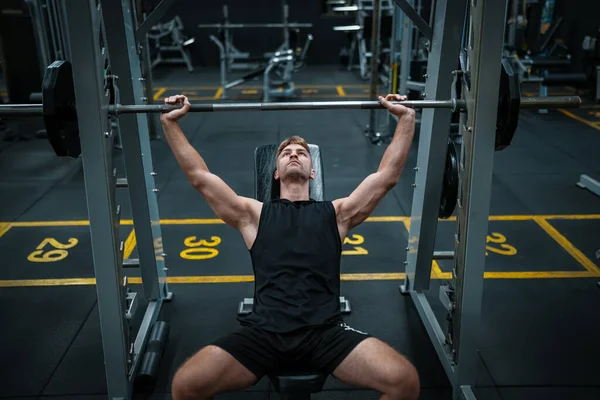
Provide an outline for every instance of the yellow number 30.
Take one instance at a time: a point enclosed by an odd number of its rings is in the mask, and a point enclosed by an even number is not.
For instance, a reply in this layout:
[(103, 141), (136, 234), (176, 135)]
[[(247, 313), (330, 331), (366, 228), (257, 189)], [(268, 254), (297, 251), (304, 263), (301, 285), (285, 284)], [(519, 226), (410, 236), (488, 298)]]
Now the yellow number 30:
[(185, 238), (184, 243), (188, 248), (180, 253), (180, 256), (185, 259), (192, 260), (201, 260), (208, 259), (216, 257), (219, 253), (218, 249), (214, 248), (221, 243), (221, 238), (216, 236), (211, 236), (211, 241), (204, 240), (200, 240), (195, 236)]
[[(68, 244), (63, 244), (52, 238), (46, 238), (36, 247), (36, 251), (34, 251), (26, 258), (32, 262), (54, 262), (62, 260), (68, 256), (68, 251), (65, 249), (69, 249), (77, 245), (78, 241), (76, 238), (72, 238), (68, 239)], [(44, 247), (48, 244), (56, 249), (44, 252)]]

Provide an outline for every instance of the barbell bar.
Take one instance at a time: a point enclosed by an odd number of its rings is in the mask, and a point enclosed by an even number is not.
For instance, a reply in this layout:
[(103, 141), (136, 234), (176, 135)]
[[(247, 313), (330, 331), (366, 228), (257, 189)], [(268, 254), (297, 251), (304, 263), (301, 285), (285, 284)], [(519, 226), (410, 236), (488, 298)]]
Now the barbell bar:
[[(356, 109), (365, 110), (386, 108), (378, 101), (326, 101), (322, 102), (253, 103), (229, 103), (191, 104), (190, 112), (217, 112), (250, 111), (292, 111), (315, 110), (349, 110)], [(521, 108), (532, 109), (563, 108), (578, 108), (581, 104), (581, 98), (577, 96), (551, 96), (547, 97), (521, 97)], [(448, 108), (454, 111), (461, 111), (466, 109), (466, 101), (461, 99), (453, 99), (449, 100), (409, 100), (401, 102), (390, 102), (394, 104), (399, 104), (415, 109), (438, 108)], [(166, 113), (181, 108), (181, 105), (124, 105), (119, 104), (108, 106), (109, 113), (114, 115), (138, 113)], [(43, 104), (9, 104), (0, 106), (0, 116), (43, 116)]]
[[(225, 103), (203, 104), (192, 104), (189, 112), (220, 112), (243, 111), (292, 111), (315, 110), (347, 110), (358, 109), (362, 110), (375, 109), (382, 109), (385, 107), (378, 101), (325, 101), (321, 102), (301, 102), (263, 103), (259, 102), (255, 103)], [(132, 106), (126, 105), (116, 105), (109, 108), (109, 112), (116, 114), (139, 113), (160, 113), (167, 112), (181, 108), (181, 105), (136, 105)], [(446, 101), (430, 100), (416, 101), (392, 102), (394, 104), (401, 104), (413, 108), (459, 108), (465, 106), (464, 100), (450, 100)]]

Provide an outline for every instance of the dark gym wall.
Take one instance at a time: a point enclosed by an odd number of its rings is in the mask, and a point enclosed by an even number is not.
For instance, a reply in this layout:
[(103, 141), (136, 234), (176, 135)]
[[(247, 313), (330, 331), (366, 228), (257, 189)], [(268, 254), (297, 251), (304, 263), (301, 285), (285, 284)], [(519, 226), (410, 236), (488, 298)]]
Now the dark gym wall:
[[(200, 66), (218, 66), (218, 47), (208, 39), (210, 34), (218, 35), (215, 29), (201, 29), (196, 26), (201, 23), (218, 23), (222, 21), (222, 6), (226, 3), (229, 7), (229, 18), (231, 23), (273, 23), (282, 21), (282, 13), (281, 0), (213, 0), (209, 1), (187, 0), (177, 0), (162, 20), (167, 20), (178, 14), (183, 23), (187, 34), (196, 38), (191, 51), (194, 64)], [(322, 0), (288, 0), (290, 22), (313, 23), (313, 29), (302, 29), (300, 35), (300, 44), (304, 43), (307, 32), (315, 36), (306, 60), (310, 65), (338, 63), (340, 49), (348, 42), (345, 33), (333, 31), (333, 26), (354, 24), (354, 16), (335, 16), (322, 14)], [(283, 41), (282, 31), (278, 29), (246, 29), (234, 31), (234, 45), (241, 51), (257, 54), (275, 51)], [(145, 6), (156, 4), (156, 1), (144, 1)]]
[[(600, 36), (599, 32), (600, 26), (600, 1), (596, 0), (557, 0), (555, 8), (555, 17), (560, 16), (564, 18), (563, 24), (557, 33), (558, 37), (564, 40), (569, 49), (574, 61), (574, 68), (578, 71), (582, 71), (587, 61), (582, 46), (583, 40), (586, 35), (597, 37)], [(600, 48), (600, 42), (596, 45)]]

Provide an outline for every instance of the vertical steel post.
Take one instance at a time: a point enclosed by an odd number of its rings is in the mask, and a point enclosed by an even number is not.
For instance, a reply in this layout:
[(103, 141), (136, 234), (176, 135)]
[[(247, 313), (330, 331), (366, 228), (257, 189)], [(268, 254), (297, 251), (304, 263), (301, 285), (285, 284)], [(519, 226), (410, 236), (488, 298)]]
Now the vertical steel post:
[[(403, 13), (403, 17), (402, 30), (403, 28), (401, 47), (401, 58), (399, 86), (399, 94), (404, 95), (408, 95), (408, 82), (410, 74), (410, 69), (411, 61), (413, 57), (412, 52), (413, 25), (410, 19)], [(406, 0), (412, 7), (413, 4), (413, 0)], [(397, 11), (400, 7), (396, 7)]]
[[(432, 260), (442, 187), (447, 148), (447, 141), (451, 119), (451, 109), (424, 109), (422, 112), (415, 185), (411, 215), (410, 238), (406, 272), (405, 290), (420, 291), (429, 289)], [(452, 71), (457, 69), (466, 5), (464, 0), (451, 3), (439, 0), (436, 5), (435, 23), (427, 69), (427, 80), (425, 90), (425, 99), (450, 98), (453, 79)], [(409, 37), (403, 37), (403, 44)]]
[[(369, 100), (377, 100), (377, 88), (379, 81), (379, 72), (380, 36), (381, 8), (381, 0), (373, 0), (372, 22), (371, 43), (370, 45), (371, 49), (371, 64), (370, 68), (371, 76)], [(374, 142), (376, 135), (378, 129), (377, 125), (376, 112), (375, 110), (371, 110), (369, 114), (368, 136)]]
[[(166, 274), (164, 260), (157, 248), (162, 238), (156, 193), (155, 176), (152, 161), (152, 153), (150, 145), (148, 115), (141, 113), (130, 115), (120, 115), (119, 121), (129, 192), (144, 290), (147, 300), (167, 297)], [(112, 0), (105, 3), (104, 10), (106, 19), (113, 22), (107, 33), (107, 41), (110, 50), (113, 73), (119, 76), (118, 84), (120, 100), (125, 104), (144, 105), (144, 86), (141, 80), (141, 70), (135, 37), (135, 16), (132, 12), (129, 0)]]
[(121, 267), (122, 259), (119, 234), (119, 209), (115, 203), (114, 192), (117, 178), (113, 175), (111, 128), (107, 112), (109, 99), (109, 94), (104, 90), (105, 76), (105, 66), (110, 64), (102, 15), (102, 5), (95, 0), (80, 0), (70, 2), (64, 8), (70, 40), (74, 82), (82, 150), (83, 169), (89, 217), (94, 268), (108, 392), (110, 399), (128, 399), (130, 392), (128, 370), (130, 362), (129, 353), (128, 327), (125, 317), (125, 302), (122, 289)]
[(454, 397), (464, 396), (469, 393), (476, 380), (478, 361), (477, 348), (480, 335), (480, 318), (486, 256), (485, 252), (493, 174), (496, 124), (506, 10), (506, 0), (471, 0), (470, 4), (471, 32), (467, 49), (467, 56), (469, 60), (470, 88), (463, 84), (463, 90), (468, 106), (465, 125), (461, 127), (463, 135), (463, 143), (459, 166), (460, 184), (457, 218), (456, 246), (453, 273), (453, 282), (455, 293), (455, 306), (452, 314), (454, 359), (458, 367), (454, 388)]

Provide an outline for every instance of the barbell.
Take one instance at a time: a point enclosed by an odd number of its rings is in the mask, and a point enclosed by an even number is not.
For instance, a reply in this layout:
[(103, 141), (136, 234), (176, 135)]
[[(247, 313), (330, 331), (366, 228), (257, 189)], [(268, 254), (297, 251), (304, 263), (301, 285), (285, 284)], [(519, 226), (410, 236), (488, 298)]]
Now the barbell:
[[(378, 101), (323, 101), (317, 102), (265, 103), (225, 103), (203, 104), (192, 104), (188, 112), (220, 112), (243, 111), (287, 111), (357, 109), (361, 110), (380, 109), (386, 108)], [(580, 96), (551, 96), (549, 97), (523, 97), (520, 101), (520, 108), (531, 109), (562, 108), (578, 108), (581, 104)], [(466, 101), (461, 99), (452, 99), (450, 100), (408, 100), (401, 102), (392, 101), (391, 104), (401, 104), (408, 107), (417, 109), (438, 108), (448, 108), (454, 111), (466, 111)], [(164, 113), (179, 109), (182, 105), (125, 105), (118, 104), (107, 107), (110, 115), (145, 113)], [(0, 106), (0, 116), (41, 116), (45, 113), (43, 104), (9, 104)]]
[[(57, 156), (78, 157), (80, 153), (80, 145), (75, 94), (71, 63), (64, 61), (56, 61), (47, 67), (42, 86), (42, 104), (12, 104), (0, 105), (0, 117), (28, 117), (43, 116), (47, 134)], [(520, 109), (578, 108), (581, 104), (581, 98), (576, 96), (520, 97), (518, 78), (508, 62), (503, 62), (502, 76), (500, 87), (496, 137), (496, 149), (503, 149), (509, 145), (516, 129)], [(322, 102), (256, 103), (232, 103), (192, 104), (189, 112), (277, 111), (332, 110), (365, 110), (386, 108), (378, 101), (326, 101)], [(110, 83), (107, 90), (110, 95), (108, 113), (115, 116), (134, 113), (162, 113), (181, 108), (181, 105), (121, 105), (115, 97), (116, 90), (112, 79), (107, 79)], [(447, 100), (409, 100), (402, 102), (391, 102), (417, 109), (436, 108), (446, 108), (454, 112), (461, 112), (467, 109), (466, 101), (458, 98)]]

